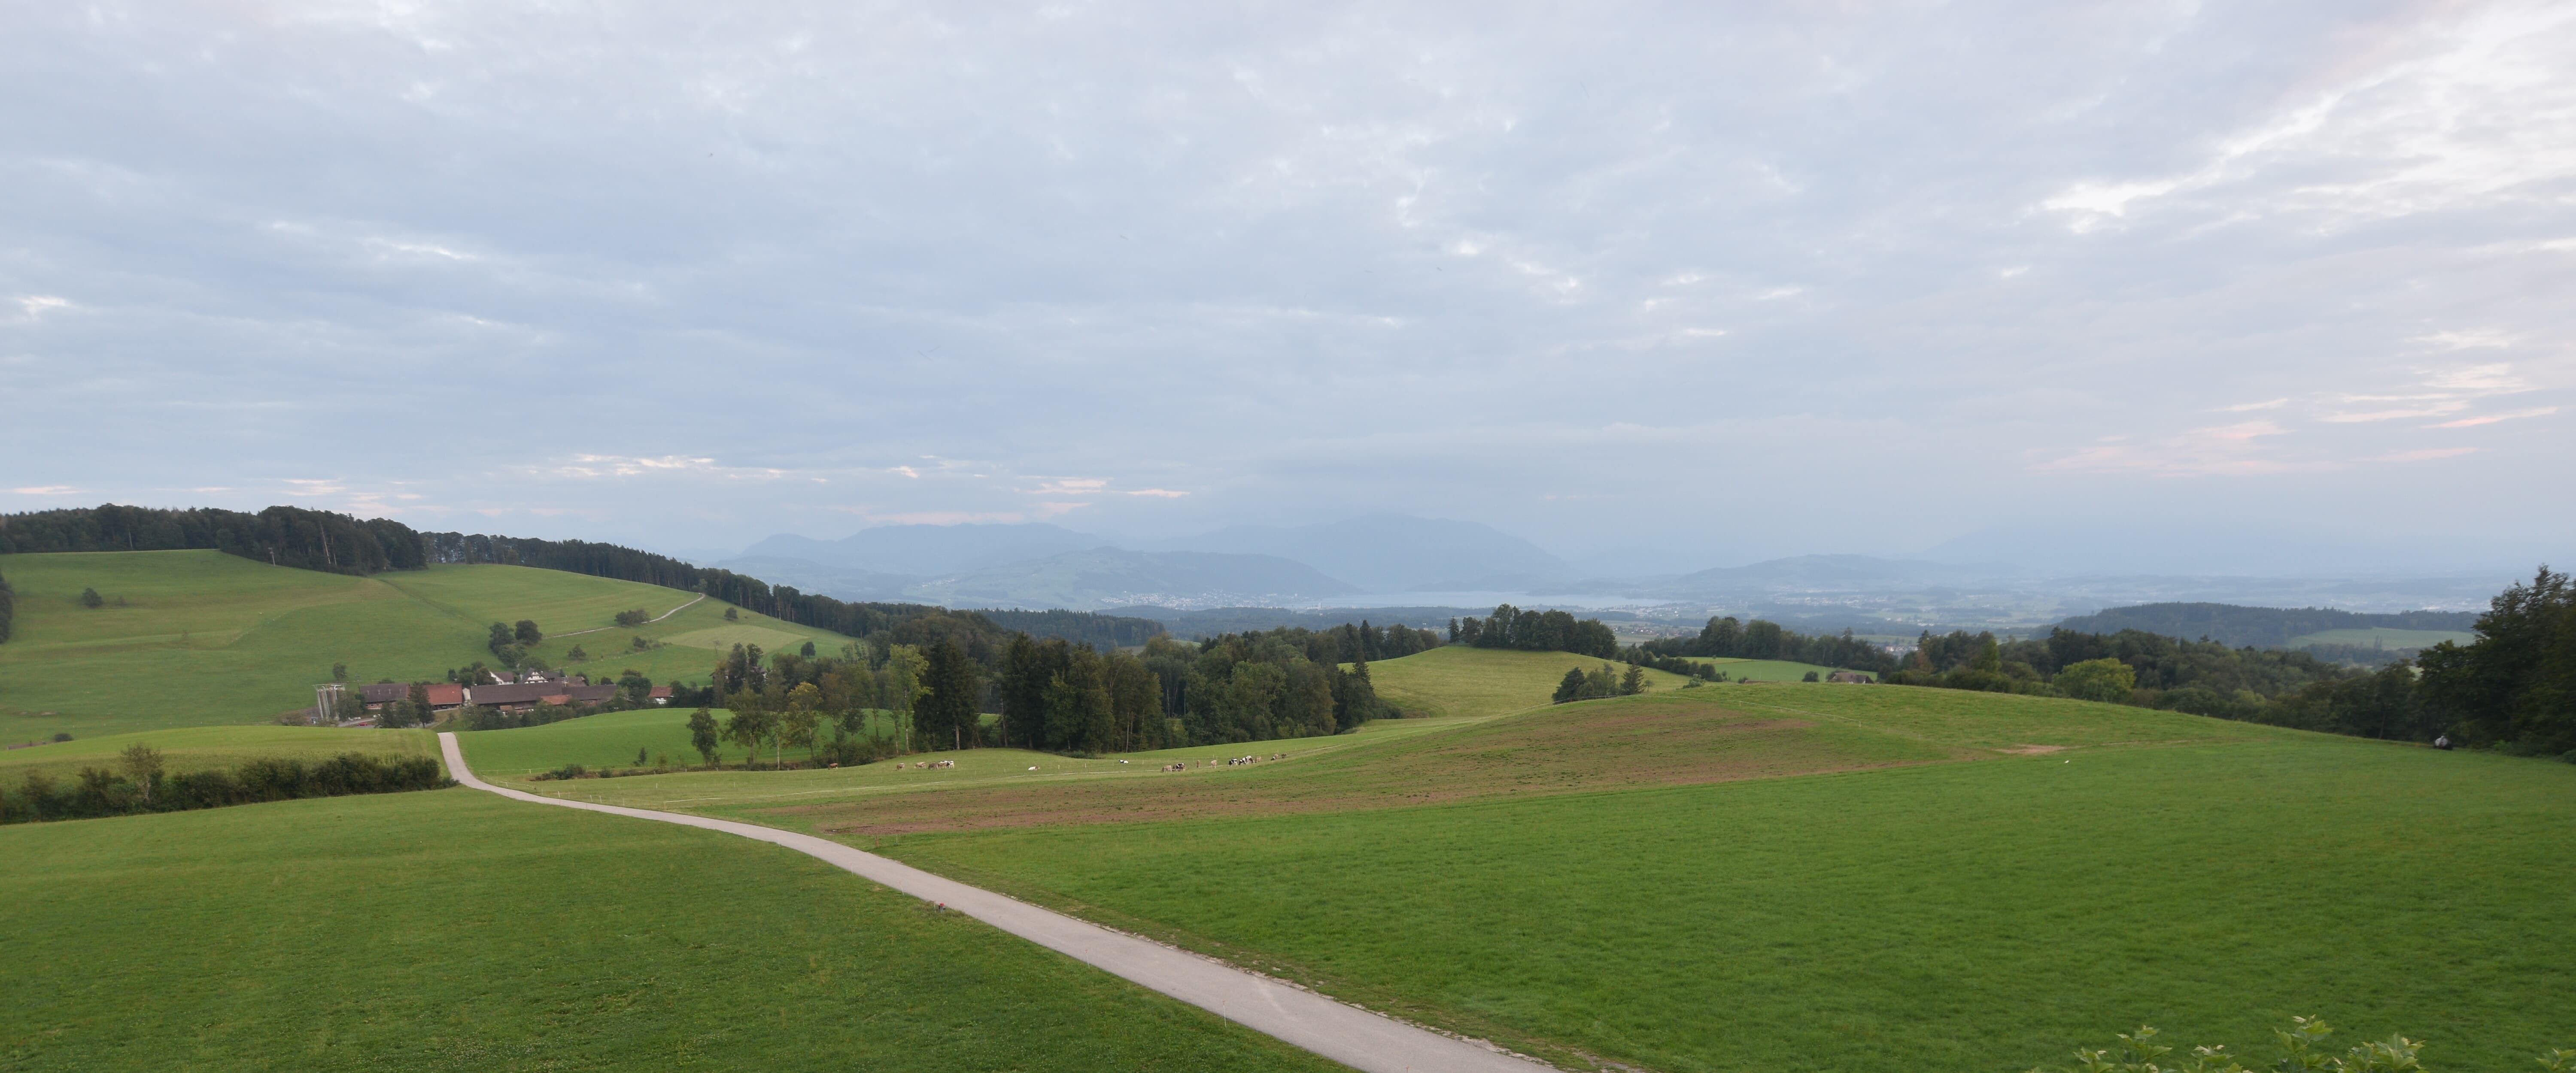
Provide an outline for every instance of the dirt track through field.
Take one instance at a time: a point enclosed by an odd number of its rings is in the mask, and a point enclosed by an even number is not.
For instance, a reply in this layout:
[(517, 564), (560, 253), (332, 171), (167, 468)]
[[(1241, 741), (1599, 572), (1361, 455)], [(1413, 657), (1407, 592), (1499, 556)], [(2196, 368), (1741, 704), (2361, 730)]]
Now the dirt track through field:
[(1550, 1067), (1511, 1054), (1439, 1034), (1203, 957), (1103, 928), (824, 839), (761, 826), (704, 817), (549, 798), (490, 785), (473, 776), (452, 733), (438, 735), (449, 774), (468, 787), (524, 801), (703, 828), (776, 844), (809, 855), (894, 890), (958, 911), (997, 928), (1311, 1052), (1370, 1073), (1526, 1073)]

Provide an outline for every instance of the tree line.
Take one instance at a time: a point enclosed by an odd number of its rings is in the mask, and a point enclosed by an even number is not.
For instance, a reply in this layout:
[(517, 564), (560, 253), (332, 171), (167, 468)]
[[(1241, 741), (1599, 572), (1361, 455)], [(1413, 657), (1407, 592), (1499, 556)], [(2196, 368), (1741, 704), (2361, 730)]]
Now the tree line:
[(710, 765), (728, 741), (779, 764), (788, 750), (806, 752), (816, 764), (857, 764), (909, 753), (984, 747), (1011, 747), (1080, 755), (1335, 734), (1398, 713), (1376, 696), (1366, 664), (1369, 652), (1414, 652), (1439, 640), (1428, 632), (1362, 623), (1322, 631), (1294, 628), (1213, 637), (1193, 645), (1156, 633), (1139, 653), (1017, 633), (988, 667), (950, 637), (922, 646), (895, 643), (886, 635), (846, 644), (836, 654), (820, 654), (810, 642), (795, 652), (763, 653), (756, 645), (737, 645), (712, 667), (705, 706), (691, 716), (693, 746)]
[(1895, 669), (1895, 659), (1881, 647), (1856, 637), (1848, 628), (1839, 635), (1823, 634), (1805, 635), (1760, 618), (1744, 623), (1732, 617), (1711, 617), (1697, 635), (1686, 638), (1660, 638), (1638, 645), (1641, 653), (1658, 656), (1688, 656), (1789, 661), (1880, 673)]
[(1498, 605), (1489, 617), (1466, 617), (1450, 621), (1447, 640), (1472, 647), (1540, 651), (1561, 651), (1607, 659), (1617, 658), (1619, 646), (1611, 630), (1597, 619), (1578, 620), (1564, 610), (1540, 611), (1517, 609), (1507, 603)]
[(107, 504), (96, 508), (69, 508), (0, 516), (0, 553), (120, 551), (211, 549), (275, 565), (346, 574), (370, 574), (386, 570), (418, 568), (426, 563), (424, 543), (410, 527), (387, 519), (361, 521), (346, 515), (278, 505), (253, 514), (213, 508), (161, 509)]
[(232, 768), (167, 774), (160, 751), (139, 744), (126, 749), (113, 767), (83, 767), (71, 782), (60, 782), (41, 771), (29, 771), (15, 791), (0, 792), (0, 824), (190, 810), (302, 798), (424, 790), (456, 785), (444, 776), (438, 761), (425, 757), (390, 758), (354, 752), (310, 763), (298, 758), (255, 758)]
[(2210, 639), (2236, 648), (2245, 646), (2287, 648), (2295, 637), (2340, 629), (2386, 628), (2433, 631), (2459, 631), (2469, 629), (2477, 615), (2473, 612), (2412, 611), (2391, 613), (2366, 613), (2324, 608), (2269, 608), (2210, 603), (2167, 602), (2111, 608), (2092, 615), (2069, 618), (2057, 624), (2059, 628), (2081, 633), (2110, 634), (2133, 630), (2173, 637)]
[(2470, 627), (2477, 639), (2466, 645), (2448, 641), (2376, 670), (2345, 666), (2304, 652), (2184, 640), (2133, 629), (2105, 635), (2058, 628), (2045, 638), (2003, 641), (1988, 633), (1923, 634), (1902, 667), (1881, 679), (1896, 684), (2072, 697), (2372, 738), (2425, 742), (2440, 739), (2519, 754), (2576, 757), (2576, 590), (2565, 575), (2542, 566), (2531, 582), (2510, 585)]

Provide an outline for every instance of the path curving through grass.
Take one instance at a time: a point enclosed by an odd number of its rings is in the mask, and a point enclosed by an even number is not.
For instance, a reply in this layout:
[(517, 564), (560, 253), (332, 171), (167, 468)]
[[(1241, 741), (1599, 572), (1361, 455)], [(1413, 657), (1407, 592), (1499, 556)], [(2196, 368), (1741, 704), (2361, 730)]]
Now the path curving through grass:
[(465, 786), (524, 801), (703, 828), (773, 843), (808, 855), (905, 894), (955, 910), (997, 928), (1311, 1052), (1370, 1073), (1526, 1073), (1548, 1067), (1501, 1050), (1435, 1033), (1219, 962), (1053, 912), (824, 839), (761, 826), (706, 817), (549, 798), (492, 785), (474, 777), (452, 732), (438, 736), (449, 774)]

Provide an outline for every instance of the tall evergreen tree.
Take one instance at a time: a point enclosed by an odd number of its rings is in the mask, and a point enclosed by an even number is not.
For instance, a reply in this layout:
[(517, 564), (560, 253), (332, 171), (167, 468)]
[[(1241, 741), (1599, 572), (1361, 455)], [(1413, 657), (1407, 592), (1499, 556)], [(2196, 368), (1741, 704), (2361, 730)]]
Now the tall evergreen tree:
[(980, 746), (977, 697), (980, 685), (974, 664), (954, 639), (942, 639), (929, 650), (926, 678), (927, 693), (915, 705), (916, 746), (931, 751)]

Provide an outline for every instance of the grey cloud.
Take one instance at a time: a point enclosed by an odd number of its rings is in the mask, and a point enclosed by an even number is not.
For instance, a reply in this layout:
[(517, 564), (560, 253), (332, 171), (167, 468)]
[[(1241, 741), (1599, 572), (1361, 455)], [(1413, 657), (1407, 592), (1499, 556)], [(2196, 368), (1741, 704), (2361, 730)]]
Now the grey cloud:
[[(2576, 22), (2548, 4), (2069, 5), (1156, 8), (1142, 5), (617, 5), (576, 9), (467, 5), (19, 6), (0, 21), (0, 376), (22, 417), (0, 432), (9, 485), (129, 499), (266, 502), (311, 479), (421, 521), (704, 547), (789, 529), (830, 536), (871, 519), (1039, 517), (1145, 535), (1397, 509), (1484, 520), (1570, 553), (1652, 544), (1709, 556), (1921, 548), (1971, 530), (2153, 507), (2279, 534), (2386, 524), (2392, 479), (2428, 503), (2399, 521), (2432, 557), (2462, 517), (2542, 550), (2576, 517), (2514, 493), (2545, 460), (2565, 457), (2576, 130)], [(2335, 422), (2339, 395), (2445, 393), (2424, 419)], [(2523, 385), (2512, 393), (2424, 386), (2487, 365)], [(1067, 478), (1186, 496), (1069, 492)], [(0, 492), (0, 509), (56, 505), (61, 495)], [(2282, 408), (2224, 417), (2211, 409), (2279, 397)]]

